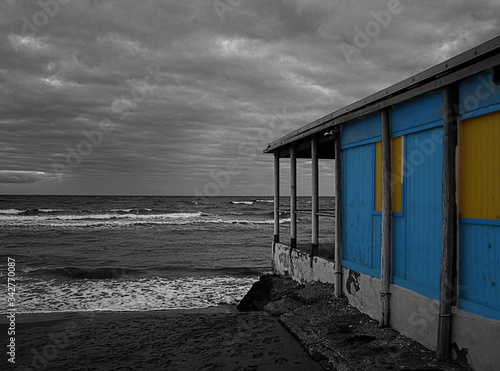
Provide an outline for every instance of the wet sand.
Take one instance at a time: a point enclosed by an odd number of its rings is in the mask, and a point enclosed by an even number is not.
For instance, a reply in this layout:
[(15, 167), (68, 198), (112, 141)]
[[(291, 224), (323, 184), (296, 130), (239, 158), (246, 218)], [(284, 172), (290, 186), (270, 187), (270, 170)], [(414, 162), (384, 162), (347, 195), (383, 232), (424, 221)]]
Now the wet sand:
[[(175, 310), (140, 312), (87, 312), (16, 315), (16, 364), (10, 364), (5, 353), (1, 362), (8, 367), (1, 369), (24, 370), (224, 370), (322, 370), (321, 366), (309, 357), (296, 338), (287, 331), (276, 318), (264, 312), (239, 313), (231, 305), (197, 310)], [(7, 341), (6, 316), (1, 321), (2, 340)]]

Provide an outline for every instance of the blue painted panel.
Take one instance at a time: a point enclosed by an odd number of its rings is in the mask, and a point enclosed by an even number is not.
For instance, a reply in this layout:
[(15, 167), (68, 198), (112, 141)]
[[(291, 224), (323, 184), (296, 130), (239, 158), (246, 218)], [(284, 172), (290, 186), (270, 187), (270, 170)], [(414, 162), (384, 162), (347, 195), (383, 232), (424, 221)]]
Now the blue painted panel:
[(341, 149), (345, 146), (353, 143), (372, 139), (371, 140), (375, 141), (380, 140), (381, 132), (381, 116), (380, 112), (376, 112), (363, 118), (350, 121), (344, 124), (341, 136)]
[(442, 144), (435, 142), (436, 130), (442, 132), (442, 127), (407, 135), (405, 142), (405, 170), (403, 178), (404, 196), (404, 217), (392, 217), (395, 224), (393, 247), (393, 268), (394, 282), (399, 281), (403, 287), (407, 281), (407, 287), (429, 297), (434, 297), (439, 290), (441, 251), (442, 210)]
[(378, 212), (372, 216), (372, 221), (373, 225), (372, 238), (372, 247), (373, 245), (372, 254), (373, 268), (378, 271), (380, 271), (381, 263), (381, 214), (382, 213)]
[(392, 135), (397, 136), (414, 131), (424, 130), (418, 126), (429, 124), (436, 121), (442, 121), (443, 97), (443, 89), (439, 89), (431, 93), (425, 94), (408, 101), (399, 104), (391, 110), (391, 117)]
[(421, 294), (427, 297), (432, 299), (439, 300), (440, 293), (439, 289), (431, 288), (429, 286), (420, 284), (397, 277), (393, 277), (393, 284), (403, 287), (407, 289)]
[(373, 223), (372, 218), (374, 194), (374, 179), (373, 175), (374, 167), (374, 155), (373, 144), (370, 144), (342, 150), (342, 209), (343, 213), (342, 232), (343, 244), (342, 242), (343, 256), (343, 260), (368, 268), (373, 269), (376, 263), (374, 262), (372, 226)]
[[(461, 221), (459, 231), (459, 298), (480, 306), (494, 310), (500, 311), (500, 226), (493, 225), (465, 223)], [(476, 311), (473, 312), (480, 314)]]
[(370, 268), (346, 261), (344, 259), (343, 263), (343, 267), (353, 270), (359, 273), (365, 274), (370, 276), (375, 277), (380, 279), (381, 277), (380, 271), (377, 271)]
[(500, 103), (500, 86), (496, 86), (492, 81), (494, 72), (484, 72), (473, 76), (461, 82), (459, 86), (460, 112), (461, 118), (467, 118), (488, 113), (492, 109), (495, 111), (500, 110), (498, 106)]
[(465, 300), (460, 298), (459, 302), (459, 306), (461, 309), (471, 313), (474, 313), (483, 316), (483, 317), (492, 319), (496, 320), (500, 320), (500, 311), (490, 309), (471, 302)]
[(395, 217), (393, 213), (391, 230), (392, 234), (392, 272), (393, 276), (400, 277), (406, 277), (406, 249), (404, 248), (406, 244), (406, 221), (403, 214)]
[(467, 224), (483, 225), (498, 226), (500, 227), (500, 220), (494, 219), (488, 219), (468, 218), (460, 218), (460, 223)]

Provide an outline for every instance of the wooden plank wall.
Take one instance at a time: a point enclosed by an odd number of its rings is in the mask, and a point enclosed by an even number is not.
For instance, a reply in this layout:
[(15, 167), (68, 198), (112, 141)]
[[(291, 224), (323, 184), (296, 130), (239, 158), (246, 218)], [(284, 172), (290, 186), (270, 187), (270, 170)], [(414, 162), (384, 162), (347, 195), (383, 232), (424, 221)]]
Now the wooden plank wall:
[[(366, 144), (361, 146), (350, 148), (342, 151), (342, 206), (343, 210), (342, 233), (342, 247), (343, 265), (369, 275), (371, 269), (380, 269), (380, 260), (374, 262), (372, 238), (372, 216), (374, 192), (374, 151), (373, 144)], [(360, 267), (348, 265), (352, 263)], [(360, 269), (362, 267), (369, 269)]]
[(402, 159), (393, 158), (394, 178), (402, 177), (402, 185), (393, 181), (394, 188), (399, 188), (402, 194), (398, 195), (393, 188), (392, 251), (392, 263), (393, 283), (434, 299), (439, 299), (440, 262), (441, 252), (442, 187), (442, 127), (443, 91), (439, 89), (434, 92), (424, 95), (398, 105), (391, 110), (393, 149), (397, 153), (402, 153)]
[(347, 124), (344, 128), (341, 135), (342, 161), (342, 246), (343, 266), (365, 274), (380, 277), (380, 215), (374, 215), (375, 175), (375, 142), (380, 140), (380, 113), (368, 116), (363, 120), (356, 120)]
[(498, 111), (460, 121), (459, 130), (459, 169), (458, 173), (459, 239), (459, 305), (463, 309), (495, 319), (500, 319), (500, 111)]

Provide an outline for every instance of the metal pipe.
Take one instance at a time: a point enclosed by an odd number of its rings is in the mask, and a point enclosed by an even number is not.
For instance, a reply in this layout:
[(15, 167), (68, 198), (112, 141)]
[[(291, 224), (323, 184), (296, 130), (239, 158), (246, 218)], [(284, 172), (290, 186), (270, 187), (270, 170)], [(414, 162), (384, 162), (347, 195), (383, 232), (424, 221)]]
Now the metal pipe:
[(280, 168), (279, 170), (280, 162), (280, 156), (279, 151), (275, 151), (274, 154), (274, 243), (279, 243), (279, 208), (280, 186)]
[(451, 306), (456, 296), (456, 292), (454, 283), (454, 264), (457, 254), (457, 208), (455, 196), (456, 192), (456, 148), (458, 141), (457, 135), (458, 115), (455, 108), (458, 106), (457, 87), (454, 85), (444, 87), (443, 94), (443, 167), (442, 190), (442, 248), (440, 278), (440, 294), (439, 309), (438, 332), (438, 343), (436, 349), (438, 359), (443, 360), (450, 358), (451, 326)]
[(340, 136), (340, 132), (338, 132), (335, 141), (335, 277), (336, 275), (335, 284), (335, 295), (338, 297), (342, 296), (342, 240), (341, 195), (341, 159)]
[(297, 191), (296, 162), (296, 158), (297, 152), (296, 145), (292, 143), (291, 147), (290, 158), (290, 216), (291, 220), (290, 227), (290, 248), (296, 248), (297, 234), (296, 224), (297, 220), (296, 214), (297, 202)]
[(380, 326), (385, 327), (389, 326), (390, 299), (390, 291), (389, 293), (391, 274), (391, 219), (392, 215), (391, 192), (391, 136), (390, 117), (388, 108), (381, 111), (381, 128), (382, 148), (381, 152), (382, 164), (382, 207), (381, 230), (381, 315)]
[(319, 148), (318, 139), (315, 137), (311, 139), (311, 148), (312, 170), (312, 198), (311, 202), (312, 208), (312, 251), (311, 255), (316, 256), (318, 252), (319, 236), (319, 218), (317, 214), (319, 210), (319, 175), (318, 162)]

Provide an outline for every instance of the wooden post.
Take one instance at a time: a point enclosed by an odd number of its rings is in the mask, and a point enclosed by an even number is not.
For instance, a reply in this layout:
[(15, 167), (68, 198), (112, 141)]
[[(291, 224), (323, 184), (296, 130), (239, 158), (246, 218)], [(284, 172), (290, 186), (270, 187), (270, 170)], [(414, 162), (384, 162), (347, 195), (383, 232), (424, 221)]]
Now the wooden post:
[(456, 296), (456, 292), (454, 282), (454, 264), (457, 254), (457, 208), (455, 196), (456, 192), (456, 149), (458, 141), (457, 135), (458, 123), (458, 112), (455, 110), (458, 105), (457, 88), (455, 84), (444, 88), (443, 95), (443, 163), (442, 194), (442, 249), (440, 279), (440, 292), (439, 311), (438, 334), (438, 343), (436, 349), (438, 359), (445, 360), (450, 357), (451, 327), (451, 307)]
[[(312, 246), (311, 257), (316, 256), (318, 252), (319, 236), (319, 218), (318, 214), (319, 210), (319, 172), (318, 168), (319, 144), (317, 137), (311, 139), (311, 149), (312, 171), (312, 214), (311, 213), (312, 221)], [(312, 259), (311, 262), (312, 265)]]
[(290, 154), (290, 216), (291, 220), (290, 229), (290, 239), (291, 237), (290, 246), (292, 248), (296, 248), (297, 231), (296, 226), (296, 220), (297, 222), (296, 213), (297, 193), (296, 162), (296, 154), (297, 150), (295, 144), (292, 144)]
[(279, 243), (279, 208), (280, 186), (280, 168), (279, 170), (280, 162), (280, 154), (278, 149), (274, 153), (274, 243)]
[(381, 112), (381, 137), (382, 141), (381, 145), (382, 171), (382, 207), (381, 230), (381, 315), (380, 326), (385, 327), (389, 326), (389, 303), (390, 295), (389, 290), (391, 275), (391, 216), (392, 211), (391, 198), (391, 131), (389, 110), (384, 108)]
[(338, 297), (342, 296), (342, 241), (341, 196), (341, 160), (340, 155), (341, 151), (340, 144), (340, 132), (338, 132), (335, 141), (335, 273), (336, 277), (335, 282), (335, 295)]

